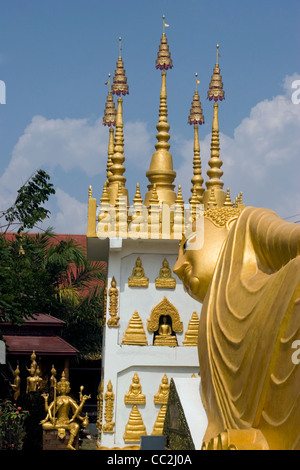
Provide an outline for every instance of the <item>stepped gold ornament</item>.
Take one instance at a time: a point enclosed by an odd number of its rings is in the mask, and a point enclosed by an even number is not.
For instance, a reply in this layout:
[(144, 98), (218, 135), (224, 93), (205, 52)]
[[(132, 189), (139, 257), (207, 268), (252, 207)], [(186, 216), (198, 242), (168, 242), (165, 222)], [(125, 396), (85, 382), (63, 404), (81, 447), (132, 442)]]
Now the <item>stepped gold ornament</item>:
[(139, 442), (142, 435), (147, 435), (146, 428), (143, 422), (143, 420), (141, 414), (136, 405), (134, 405), (130, 413), (129, 419), (127, 425), (126, 423), (125, 432), (123, 438), (125, 442)]
[(137, 311), (135, 311), (130, 319), (128, 326), (125, 332), (123, 337), (122, 344), (143, 346), (148, 344), (146, 334), (144, 328), (143, 323)]
[(188, 325), (183, 342), (183, 346), (197, 346), (198, 344), (198, 336), (199, 322), (199, 318), (196, 312), (193, 312), (193, 313)]
[(248, 449), (300, 449), (300, 367), (292, 361), (294, 342), (300, 339), (300, 226), (283, 220), (273, 212), (267, 209), (248, 207), (235, 214), (233, 208), (225, 206), (224, 211), (228, 211), (228, 217), (216, 224), (220, 216), (218, 208), (214, 218), (212, 208), (204, 219), (204, 244), (200, 250), (188, 250), (188, 240), (182, 240), (174, 271), (183, 282), (191, 296), (203, 303), (199, 326), (198, 346), (201, 381), (201, 395), (208, 419), (208, 424), (203, 443), (203, 449), (227, 448)]
[(154, 425), (151, 435), (163, 435), (163, 431), (166, 414), (167, 409), (167, 405), (165, 404), (163, 404), (160, 408), (155, 422)]

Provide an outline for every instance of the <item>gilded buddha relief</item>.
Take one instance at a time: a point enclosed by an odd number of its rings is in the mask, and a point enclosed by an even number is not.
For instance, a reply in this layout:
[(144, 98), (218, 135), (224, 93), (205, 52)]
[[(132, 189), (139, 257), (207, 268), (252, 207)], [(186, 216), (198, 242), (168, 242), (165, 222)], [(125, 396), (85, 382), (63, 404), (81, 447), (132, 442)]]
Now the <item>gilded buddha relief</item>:
[(172, 303), (164, 296), (164, 299), (152, 309), (150, 317), (148, 320), (147, 325), (148, 331), (154, 333), (154, 340), (153, 344), (156, 346), (169, 346), (173, 347), (178, 345), (177, 340), (176, 333), (181, 333), (183, 330), (183, 325), (180, 319), (179, 313)]
[(144, 268), (143, 268), (141, 259), (139, 256), (136, 260), (136, 261), (135, 265), (132, 271), (132, 275), (128, 278), (128, 286), (131, 287), (148, 287), (149, 283), (149, 279), (145, 276)]
[(165, 258), (163, 261), (162, 266), (159, 271), (159, 275), (155, 280), (155, 284), (156, 288), (162, 288), (175, 289), (176, 285), (176, 280), (172, 276), (172, 275), (168, 260)]

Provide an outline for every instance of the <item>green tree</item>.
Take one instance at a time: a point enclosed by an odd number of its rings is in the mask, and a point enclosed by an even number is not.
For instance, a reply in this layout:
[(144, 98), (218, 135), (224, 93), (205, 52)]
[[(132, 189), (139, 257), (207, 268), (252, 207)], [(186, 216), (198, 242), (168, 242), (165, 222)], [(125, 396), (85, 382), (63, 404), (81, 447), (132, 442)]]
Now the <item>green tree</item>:
[(5, 210), (0, 212), (0, 232), (6, 232), (11, 229), (19, 232), (26, 229), (31, 229), (39, 222), (40, 222), (49, 216), (49, 211), (42, 206), (49, 198), (51, 194), (56, 194), (53, 185), (49, 182), (50, 177), (44, 170), (40, 169), (34, 173), (18, 191), (16, 199), (12, 206)]
[[(16, 324), (22, 324), (24, 318), (33, 316), (37, 313), (47, 313), (66, 321), (62, 336), (85, 354), (95, 346), (98, 352), (101, 350), (101, 325), (103, 282), (105, 278), (104, 267), (102, 263), (89, 262), (82, 247), (73, 239), (57, 241), (55, 234), (49, 229), (41, 234), (16, 234), (13, 238), (0, 237), (0, 252), (5, 254), (0, 260), (0, 321), (6, 321)], [(85, 342), (80, 338), (85, 335)]]

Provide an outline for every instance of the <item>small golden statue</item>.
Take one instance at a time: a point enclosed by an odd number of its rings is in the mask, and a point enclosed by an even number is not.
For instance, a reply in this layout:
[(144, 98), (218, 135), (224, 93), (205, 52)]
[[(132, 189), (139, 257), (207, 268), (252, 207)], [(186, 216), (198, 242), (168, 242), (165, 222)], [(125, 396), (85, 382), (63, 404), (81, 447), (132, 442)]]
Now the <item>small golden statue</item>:
[(125, 404), (134, 404), (132, 405), (145, 404), (146, 402), (146, 398), (144, 394), (142, 392), (142, 388), (141, 386), (139, 377), (137, 373), (135, 373), (133, 377), (132, 382), (129, 388), (129, 390), (125, 395), (124, 400)]
[(113, 277), (111, 282), (111, 286), (108, 293), (109, 297), (109, 309), (110, 317), (108, 321), (107, 320), (107, 325), (110, 327), (119, 327), (119, 319), (120, 319), (118, 315), (118, 304), (119, 292), (116, 286), (116, 281), (114, 277)]
[(169, 395), (169, 390), (170, 386), (168, 380), (168, 378), (166, 374), (165, 373), (160, 384), (158, 392), (154, 395), (154, 404), (158, 404), (163, 405), (167, 404)]
[(157, 346), (167, 346), (174, 347), (178, 345), (177, 342), (176, 335), (174, 335), (171, 326), (168, 322), (168, 318), (165, 314), (162, 317), (162, 322), (159, 327), (158, 332), (155, 337), (154, 341), (154, 345)]
[(105, 420), (106, 421), (102, 428), (103, 432), (108, 433), (114, 433), (114, 430), (115, 422), (113, 422), (114, 404), (115, 399), (115, 395), (113, 391), (113, 387), (110, 379), (107, 386), (107, 390), (104, 396), (105, 404), (105, 410), (104, 414)]
[(142, 265), (142, 262), (139, 256), (136, 261), (135, 267), (133, 269), (132, 274), (128, 279), (128, 286), (133, 287), (148, 287), (149, 283), (149, 279), (145, 276), (144, 269)]
[[(57, 430), (58, 437), (61, 439), (65, 439), (66, 432), (68, 429), (70, 435), (67, 447), (70, 450), (75, 450), (73, 444), (80, 428), (80, 424), (84, 427), (87, 427), (89, 423), (87, 413), (85, 417), (79, 416), (87, 399), (89, 399), (91, 395), (82, 395), (83, 387), (81, 385), (79, 394), (80, 400), (79, 406), (68, 394), (70, 393), (70, 382), (66, 379), (64, 371), (62, 372), (61, 379), (57, 384), (54, 393), (54, 399), (48, 407), (48, 394), (43, 394), (45, 402), (45, 410), (47, 413), (46, 418), (40, 422), (44, 430)], [(82, 421), (78, 424), (76, 420)], [(69, 416), (72, 411), (72, 417)], [(57, 390), (58, 396), (55, 395)]]
[(13, 384), (10, 384), (14, 392), (14, 394), (13, 396), (15, 401), (19, 398), (20, 394), (20, 385), (21, 381), (20, 376), (20, 371), (19, 366), (18, 364), (14, 372), (14, 380)]
[(171, 270), (169, 266), (169, 264), (166, 258), (163, 261), (162, 266), (160, 270), (159, 275), (155, 280), (155, 286), (158, 288), (165, 288), (174, 289), (176, 286), (176, 282), (175, 278), (173, 278), (171, 274)]
[(27, 367), (27, 369), (30, 374), (27, 378), (27, 382), (26, 391), (27, 394), (31, 392), (36, 392), (40, 390), (40, 388), (42, 380), (40, 376), (40, 370), (37, 364), (35, 351), (33, 351), (31, 355), (31, 365), (29, 369)]

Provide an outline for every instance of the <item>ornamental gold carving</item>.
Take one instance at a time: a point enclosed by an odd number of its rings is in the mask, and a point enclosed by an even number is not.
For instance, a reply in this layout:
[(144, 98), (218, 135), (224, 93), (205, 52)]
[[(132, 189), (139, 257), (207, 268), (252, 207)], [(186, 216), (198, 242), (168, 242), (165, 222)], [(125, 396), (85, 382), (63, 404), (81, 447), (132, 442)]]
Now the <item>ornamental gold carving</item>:
[(166, 414), (167, 409), (167, 405), (165, 404), (163, 404), (160, 408), (155, 422), (154, 425), (151, 435), (163, 435), (163, 431)]
[(113, 387), (111, 382), (110, 379), (107, 386), (107, 390), (104, 396), (105, 404), (105, 408), (104, 417), (106, 422), (105, 423), (102, 428), (104, 433), (114, 433), (114, 430), (115, 422), (113, 422), (114, 403), (115, 399), (115, 395), (113, 391)]
[(145, 331), (144, 328), (143, 323), (137, 311), (135, 311), (132, 316), (130, 320), (127, 328), (124, 334), (123, 341), (122, 339), (122, 344), (133, 345), (139, 345), (143, 346), (148, 344)]
[(178, 311), (172, 303), (164, 296), (163, 300), (154, 307), (151, 312), (150, 317), (147, 322), (147, 328), (149, 332), (154, 332), (158, 331), (160, 324), (160, 316), (169, 316), (172, 321), (172, 329), (175, 333), (179, 333), (183, 331), (183, 324), (181, 321)]
[(132, 274), (128, 279), (128, 286), (131, 287), (148, 287), (149, 283), (149, 279), (145, 276), (144, 269), (142, 265), (142, 262), (139, 256), (136, 261), (135, 266), (133, 269)]
[(163, 288), (174, 289), (176, 286), (176, 282), (175, 278), (173, 278), (171, 274), (171, 270), (169, 266), (169, 264), (166, 258), (163, 261), (162, 266), (160, 270), (159, 275), (155, 280), (155, 284), (156, 288)]
[(188, 325), (183, 342), (183, 346), (197, 346), (198, 342), (198, 340), (199, 318), (196, 312), (193, 312), (193, 313)]
[(129, 419), (127, 425), (126, 423), (125, 432), (123, 438), (125, 442), (138, 442), (140, 441), (140, 437), (144, 435), (147, 435), (146, 428), (143, 422), (143, 420), (141, 414), (136, 405), (134, 405), (130, 413)]
[(154, 395), (154, 404), (158, 404), (162, 405), (167, 404), (169, 395), (169, 387), (170, 387), (167, 375), (165, 373), (164, 375), (161, 382), (159, 386), (158, 392)]
[(108, 321), (107, 320), (107, 325), (110, 327), (119, 327), (119, 319), (120, 319), (118, 315), (118, 304), (119, 292), (116, 286), (116, 281), (114, 277), (113, 277), (111, 282), (111, 286), (108, 293), (109, 299), (109, 311), (110, 317)]
[(146, 404), (146, 398), (144, 394), (142, 392), (142, 388), (141, 386), (139, 377), (137, 373), (135, 373), (133, 377), (132, 382), (129, 388), (129, 391), (125, 394), (124, 399), (124, 404), (141, 405)]

